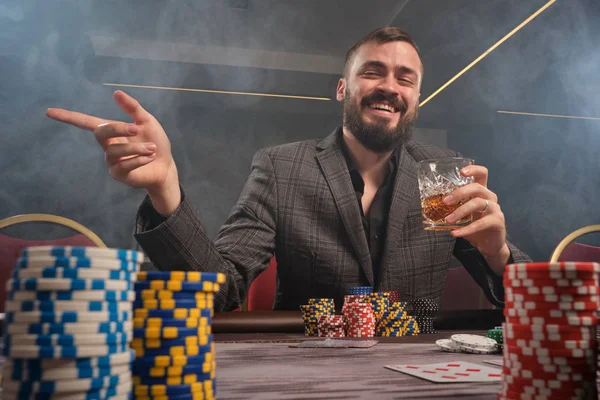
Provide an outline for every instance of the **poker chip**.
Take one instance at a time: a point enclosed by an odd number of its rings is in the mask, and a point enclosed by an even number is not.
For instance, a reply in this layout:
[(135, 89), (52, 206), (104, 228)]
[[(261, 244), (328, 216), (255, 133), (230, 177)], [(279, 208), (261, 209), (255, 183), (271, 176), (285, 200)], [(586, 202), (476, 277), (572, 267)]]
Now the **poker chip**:
[(320, 315), (318, 322), (318, 336), (323, 337), (345, 337), (345, 323), (344, 319), (342, 315)]
[(160, 377), (152, 377), (145, 375), (140, 375), (133, 378), (134, 385), (139, 386), (147, 385), (148, 386), (156, 386), (156, 385), (173, 386), (186, 385), (205, 382), (215, 378), (216, 377), (212, 371), (208, 373), (193, 373), (185, 375)]
[(18, 399), (80, 399), (129, 398), (131, 394), (131, 363), (135, 354), (130, 348), (129, 343), (133, 335), (132, 312), (135, 295), (133, 288), (143, 257), (141, 253), (115, 249), (103, 249), (99, 252), (85, 248), (46, 247), (24, 249), (16, 263), (12, 276), (6, 283), (7, 295), (3, 345), (3, 353), (7, 358), (3, 365), (2, 393), (4, 397)]
[(566, 287), (544, 286), (540, 285), (527, 287), (506, 287), (505, 292), (510, 295), (513, 294), (523, 294), (546, 295), (550, 294), (573, 295), (597, 295), (600, 290), (597, 285), (593, 284), (592, 285), (564, 288)]
[(96, 378), (91, 378), (75, 379), (52, 381), (14, 381), (9, 379), (3, 380), (3, 389), (9, 392), (30, 393), (50, 393), (73, 392), (82, 392), (98, 390), (107, 387), (113, 387), (119, 384), (131, 383), (131, 372), (127, 371), (120, 375), (113, 375)]
[(122, 332), (121, 333), (105, 334), (50, 334), (46, 335), (38, 334), (22, 334), (16, 335), (8, 334), (4, 335), (3, 339), (5, 348), (15, 346), (72, 346), (95, 345), (101, 345), (118, 344), (126, 342), (128, 343), (131, 339), (131, 333)]
[(203, 364), (205, 361), (205, 355), (201, 354), (197, 356), (172, 356), (168, 355), (150, 356), (136, 357), (133, 367), (134, 369), (140, 367), (156, 367), (161, 368), (178, 367)]
[(108, 248), (88, 247), (62, 246), (35, 246), (22, 249), (21, 257), (25, 258), (42, 256), (61, 257), (96, 258), (103, 258), (130, 261), (140, 264), (144, 263), (144, 256), (141, 252), (132, 250)]
[(49, 312), (60, 311), (83, 312), (97, 312), (101, 311), (108, 312), (132, 312), (132, 302), (117, 302), (95, 301), (90, 302), (82, 301), (64, 301), (60, 300), (54, 301), (25, 301), (7, 300), (5, 304), (5, 312), (19, 312), (40, 311)]
[(174, 318), (133, 318), (133, 324), (135, 328), (146, 328), (150, 327), (154, 328), (169, 327), (178, 327), (191, 328), (203, 326), (207, 326), (212, 324), (212, 319), (208, 310), (207, 313), (209, 317), (176, 319)]
[(36, 269), (32, 268), (26, 269), (15, 269), (12, 275), (14, 279), (47, 278), (87, 279), (125, 280), (129, 281), (137, 279), (137, 273), (128, 271), (118, 270), (111, 270), (76, 268), (49, 267)]
[(105, 270), (114, 270), (132, 272), (138, 272), (140, 268), (140, 264), (133, 261), (129, 261), (113, 259), (77, 257), (41, 257), (35, 257), (26, 258), (22, 257), (18, 258), (14, 269), (23, 270), (55, 268), (82, 269)]
[(476, 354), (494, 354), (498, 352), (497, 348), (492, 348), (494, 349), (488, 348), (475, 348), (463, 346), (460, 346), (461, 353), (462, 352)]
[(104, 334), (124, 332), (131, 332), (133, 327), (131, 322), (127, 321), (125, 322), (76, 323), (33, 323), (29, 324), (25, 323), (13, 323), (8, 325), (5, 329), (6, 334), (32, 334), (45, 335), (54, 334), (58, 335), (67, 334)]
[(23, 290), (24, 291), (55, 291), (78, 290), (101, 290), (120, 291), (131, 290), (133, 287), (133, 283), (128, 281), (103, 280), (99, 279), (77, 279), (55, 278), (26, 278), (24, 279), (9, 279), (6, 283), (6, 289), (9, 291)]
[(584, 273), (589, 272), (596, 273), (600, 273), (600, 264), (592, 262), (566, 262), (550, 263), (543, 262), (539, 263), (522, 263), (510, 264), (505, 267), (506, 272), (513, 272), (532, 273), (545, 274), (550, 273), (553, 271), (570, 271), (578, 273)]
[(212, 320), (214, 300), (214, 294), (225, 281), (225, 275), (219, 273), (187, 272), (180, 271), (138, 273), (138, 281), (135, 285), (135, 291), (138, 297), (134, 302), (134, 326), (131, 347), (137, 354), (132, 366), (133, 376), (133, 389), (136, 399), (168, 399), (189, 396), (193, 398), (213, 398), (216, 391), (214, 384), (216, 363), (215, 350), (212, 333)]
[(123, 322), (129, 320), (131, 313), (126, 311), (120, 312), (101, 311), (92, 313), (86, 312), (62, 311), (47, 312), (43, 311), (32, 311), (28, 312), (6, 312), (6, 320), (9, 324), (16, 323), (65, 323), (88, 322)]
[(185, 291), (194, 292), (218, 292), (220, 288), (220, 285), (211, 281), (194, 282), (167, 280), (153, 280), (151, 281), (138, 281), (135, 286), (136, 290), (145, 290), (149, 289), (156, 290), (167, 290), (177, 292)]
[(352, 295), (364, 295), (373, 293), (373, 288), (368, 286), (363, 286), (361, 287), (353, 287), (349, 288), (347, 294)]
[(8, 300), (23, 301), (108, 301), (112, 302), (119, 301), (134, 301), (136, 296), (134, 291), (105, 291), (95, 290), (93, 291), (47, 291), (43, 292), (25, 291), (11, 292), (8, 296)]
[(122, 344), (108, 345), (80, 346), (46, 346), (24, 345), (13, 345), (9, 347), (4, 347), (3, 352), (4, 356), (13, 358), (28, 359), (34, 359), (38, 358), (45, 359), (68, 358), (85, 358), (103, 356), (127, 351), (130, 346), (126, 343), (120, 343)]
[(145, 328), (134, 328), (133, 332), (133, 336), (137, 338), (157, 339), (161, 338), (170, 339), (179, 338), (189, 336), (204, 336), (211, 333), (211, 326), (198, 326), (200, 327), (188, 328), (177, 327)]
[(153, 300), (143, 299), (145, 300), (135, 300), (133, 304), (135, 308), (141, 309), (154, 310), (158, 309), (167, 310), (179, 308), (189, 309), (193, 308), (196, 309), (213, 308), (214, 301), (212, 296), (204, 299), (185, 300), (175, 299)]
[(195, 364), (184, 366), (179, 366), (163, 368), (159, 367), (134, 366), (132, 370), (135, 375), (142, 376), (146, 376), (158, 378), (158, 377), (179, 376), (184, 376), (190, 374), (205, 374), (210, 372), (213, 368), (212, 364), (214, 360), (211, 353), (205, 355), (205, 361), (201, 364)]
[(204, 345), (194, 344), (186, 344), (182, 345), (171, 345), (167, 347), (163, 346), (160, 346), (153, 348), (146, 347), (145, 345), (133, 346), (132, 347), (138, 357), (172, 356), (172, 357), (179, 356), (200, 356), (208, 354), (214, 354), (214, 347), (212, 343)]
[(212, 317), (213, 310), (208, 308), (204, 309), (195, 309), (179, 308), (166, 310), (162, 310), (150, 309), (152, 310), (136, 308), (138, 309), (134, 309), (134, 318), (151, 319), (155, 318), (162, 319), (182, 319), (193, 318)]
[(595, 392), (598, 358), (598, 341), (596, 335), (596, 326), (598, 322), (598, 277), (600, 265), (595, 263), (562, 262), (550, 263), (513, 264), (506, 266), (504, 277), (505, 291), (505, 310), (506, 321), (503, 325), (503, 380), (500, 398), (588, 398), (589, 393)]
[(319, 336), (319, 319), (323, 316), (333, 316), (335, 311), (333, 299), (311, 299), (313, 304), (301, 305), (300, 307), (305, 329), (305, 336)]
[[(145, 348), (149, 349), (162, 348), (168, 348), (174, 346), (190, 346), (194, 347), (203, 346), (211, 343), (213, 340), (212, 334), (208, 334), (204, 335), (198, 335), (181, 337), (172, 339), (154, 338), (146, 338), (134, 337), (131, 342), (132, 348)], [(209, 327), (207, 328), (211, 329), (213, 328)]]
[(436, 345), (443, 351), (456, 353), (461, 352), (461, 348), (460, 347), (456, 345), (454, 341), (450, 339), (440, 339), (436, 341)]
[(26, 364), (21, 360), (14, 360), (16, 361), (6, 363), (3, 373), (7, 379), (18, 381), (54, 381), (74, 379), (94, 378), (114, 375), (118, 375), (131, 371), (130, 364), (125, 364), (99, 368), (56, 368), (50, 369), (28, 368)]
[(221, 284), (225, 283), (225, 275), (221, 273), (216, 273), (192, 271), (170, 271), (166, 272), (154, 271), (143, 271), (139, 273), (139, 281), (155, 281), (153, 280), (169, 281), (204, 282), (212, 282)]
[(146, 301), (149, 300), (194, 300), (200, 300), (213, 299), (215, 295), (211, 292), (209, 293), (201, 292), (175, 292), (167, 290), (159, 290), (147, 289), (139, 290), (139, 289), (135, 291), (137, 299)]
[(463, 334), (455, 334), (451, 336), (451, 340), (458, 346), (465, 348), (480, 349), (486, 349), (495, 350), (498, 343), (493, 339), (483, 336), (479, 335)]
[(212, 381), (206, 381), (197, 383), (184, 385), (134, 385), (134, 392), (135, 396), (155, 396), (174, 395), (181, 394), (204, 393), (207, 386), (205, 382), (211, 382), (212, 387)]

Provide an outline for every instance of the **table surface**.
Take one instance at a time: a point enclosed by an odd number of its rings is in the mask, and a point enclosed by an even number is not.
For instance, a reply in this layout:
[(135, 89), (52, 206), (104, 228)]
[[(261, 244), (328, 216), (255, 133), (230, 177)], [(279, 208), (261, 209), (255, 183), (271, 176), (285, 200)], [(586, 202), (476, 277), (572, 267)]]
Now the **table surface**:
[[(217, 398), (221, 400), (236, 399), (453, 399), (496, 399), (501, 383), (462, 383), (444, 384), (434, 383), (384, 368), (385, 365), (402, 364), (422, 364), (457, 361), (467, 361), (500, 369), (484, 363), (483, 360), (502, 360), (502, 355), (483, 355), (441, 352), (435, 344), (436, 339), (447, 338), (458, 331), (445, 331), (441, 333), (397, 338), (374, 338), (380, 342), (372, 348), (292, 348), (289, 344), (306, 340), (323, 338), (306, 338), (300, 334), (215, 334), (217, 357)], [(485, 334), (485, 331), (459, 331), (463, 333)]]

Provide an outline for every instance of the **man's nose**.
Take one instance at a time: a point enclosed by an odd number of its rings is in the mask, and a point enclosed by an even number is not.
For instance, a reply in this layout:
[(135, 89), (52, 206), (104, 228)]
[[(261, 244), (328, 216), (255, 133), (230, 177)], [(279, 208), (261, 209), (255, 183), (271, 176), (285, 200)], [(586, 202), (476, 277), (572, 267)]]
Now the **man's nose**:
[(393, 77), (388, 76), (380, 81), (377, 87), (378, 90), (389, 94), (393, 94), (397, 96), (399, 93), (398, 83), (397, 83), (395, 78)]

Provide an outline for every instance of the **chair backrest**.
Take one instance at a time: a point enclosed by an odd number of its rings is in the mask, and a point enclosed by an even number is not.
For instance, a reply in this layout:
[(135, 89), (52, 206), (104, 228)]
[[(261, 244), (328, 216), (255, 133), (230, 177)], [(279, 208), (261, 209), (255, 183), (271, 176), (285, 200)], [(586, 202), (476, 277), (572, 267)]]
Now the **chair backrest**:
[(461, 266), (448, 269), (444, 291), (442, 297), (442, 310), (458, 310), (481, 309), (490, 309), (495, 307), (487, 300), (481, 288), (477, 284), (465, 268)]
[(565, 237), (556, 247), (551, 255), (550, 262), (565, 261), (600, 262), (600, 247), (575, 242), (575, 239), (593, 232), (600, 232), (600, 225), (591, 225), (576, 230)]
[(268, 311), (272, 310), (275, 297), (276, 285), (276, 279), (277, 265), (276, 258), (272, 257), (266, 270), (261, 273), (252, 283), (249, 290), (247, 299), (242, 309), (244, 311)]
[(13, 237), (0, 233), (0, 312), (4, 312), (4, 302), (6, 294), (5, 287), (6, 281), (10, 278), (17, 258), (23, 248), (34, 246), (83, 246), (106, 247), (103, 241), (94, 233), (84, 226), (72, 220), (58, 216), (46, 214), (26, 214), (15, 216), (0, 220), (0, 229), (17, 224), (36, 222), (52, 223), (64, 226), (69, 228), (79, 233), (72, 236), (48, 240), (31, 240)]

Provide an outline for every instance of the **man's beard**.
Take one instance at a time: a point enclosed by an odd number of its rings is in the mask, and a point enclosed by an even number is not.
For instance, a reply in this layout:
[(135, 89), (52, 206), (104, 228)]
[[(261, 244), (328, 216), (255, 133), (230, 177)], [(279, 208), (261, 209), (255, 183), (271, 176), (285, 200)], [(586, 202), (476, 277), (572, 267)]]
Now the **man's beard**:
[[(418, 109), (407, 113), (407, 105), (395, 96), (387, 95), (383, 93), (377, 93), (364, 97), (358, 107), (351, 101), (352, 97), (347, 87), (343, 104), (344, 118), (344, 125), (364, 147), (376, 153), (382, 153), (390, 151), (402, 145), (412, 137), (412, 126), (418, 115)], [(370, 124), (364, 121), (361, 113), (362, 109), (367, 107), (371, 104), (384, 101), (400, 112), (400, 119), (395, 127), (388, 127), (389, 119), (383, 117), (371, 116), (376, 121)]]

